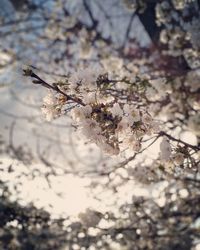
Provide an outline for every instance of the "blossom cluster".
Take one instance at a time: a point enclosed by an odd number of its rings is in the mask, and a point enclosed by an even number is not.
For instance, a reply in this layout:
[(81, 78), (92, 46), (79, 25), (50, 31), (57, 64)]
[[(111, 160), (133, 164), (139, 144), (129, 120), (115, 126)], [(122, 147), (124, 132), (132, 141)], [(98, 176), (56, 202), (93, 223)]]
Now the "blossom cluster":
[[(175, 138), (163, 132), (164, 126), (161, 130), (161, 120), (163, 125), (167, 118), (167, 123), (177, 127), (177, 121), (182, 121), (182, 117), (185, 113), (189, 119), (184, 121), (185, 125), (192, 130), (195, 135), (199, 136), (199, 116), (197, 112), (198, 108), (198, 101), (196, 81), (194, 81), (194, 85), (188, 86), (187, 81), (191, 80), (191, 74), (187, 75), (183, 83), (180, 76), (175, 80), (171, 80), (163, 77), (153, 79), (143, 76), (134, 76), (130, 74), (117, 75), (117, 72), (113, 66), (108, 72), (101, 68), (82, 68), (72, 74), (63, 82), (59, 82), (52, 85), (46, 82), (30, 70), (24, 70), (25, 74), (35, 78), (34, 83), (41, 84), (49, 89), (49, 93), (44, 99), (44, 103), (42, 110), (48, 121), (56, 118), (68, 112), (73, 120), (74, 125), (88, 141), (97, 145), (104, 152), (110, 155), (118, 155), (123, 152), (132, 151), (136, 153), (143, 152), (146, 147), (142, 147), (144, 142), (151, 140), (153, 135), (157, 139), (163, 136), (163, 140), (160, 145), (160, 159), (163, 166), (167, 165), (180, 166), (186, 163), (186, 165), (193, 165), (194, 158), (189, 156), (188, 146), (194, 152), (198, 151), (198, 146), (189, 144)], [(171, 145), (168, 139), (179, 143), (172, 149)], [(191, 95), (192, 99), (186, 100), (186, 94)], [(193, 102), (194, 103), (193, 110), (189, 110)], [(176, 87), (172, 85), (174, 81), (176, 81)]]
[[(195, 135), (199, 136), (199, 112), (200, 108), (199, 89), (199, 71), (195, 71), (187, 73), (185, 77), (180, 76), (169, 80), (162, 78), (154, 80), (150, 80), (148, 85), (146, 89), (146, 95), (150, 109), (154, 115), (158, 115), (163, 117), (172, 123), (177, 123), (178, 121), (182, 121), (190, 132), (191, 130)], [(185, 117), (185, 119), (182, 118)]]
[(53, 91), (49, 91), (47, 95), (43, 99), (43, 105), (41, 109), (43, 114), (44, 114), (47, 121), (50, 121), (58, 117), (62, 114), (62, 108), (64, 104), (65, 100), (62, 96), (57, 97)]
[(173, 150), (169, 141), (166, 137), (163, 137), (162, 141), (160, 144), (160, 158), (162, 163), (169, 166), (173, 165), (178, 166), (182, 165), (187, 157), (187, 151), (182, 147), (178, 147)]
[[(116, 84), (112, 84), (106, 77), (106, 75), (99, 75), (96, 79), (92, 78), (87, 81), (83, 78), (81, 78), (77, 81), (70, 84), (69, 88), (76, 89), (79, 93), (85, 105), (83, 106), (75, 107), (71, 112), (72, 117), (75, 122), (78, 122), (84, 136), (92, 142), (96, 144), (105, 152), (112, 155), (116, 155), (128, 148), (136, 152), (140, 151), (142, 138), (146, 135), (150, 135), (153, 133), (158, 131), (159, 127), (157, 122), (153, 120), (147, 109), (148, 108), (140, 107), (132, 100), (128, 100), (130, 89), (125, 87), (123, 96), (120, 96), (122, 93), (120, 89), (116, 87)], [(127, 96), (127, 100), (123, 100), (124, 95)], [(89, 77), (87, 71), (87, 77)]]
[[(84, 68), (86, 69), (81, 69), (68, 78), (67, 83), (61, 86), (62, 91), (70, 96), (76, 103), (71, 109), (70, 114), (73, 120), (79, 128), (84, 136), (91, 142), (96, 144), (105, 152), (111, 155), (117, 155), (128, 148), (136, 152), (140, 151), (143, 137), (147, 135), (149, 136), (159, 130), (159, 123), (152, 118), (147, 108), (142, 105), (140, 95), (136, 90), (132, 82), (127, 79), (119, 80), (108, 80), (108, 74), (101, 69), (94, 69)], [(62, 102), (58, 103), (61, 99), (52, 96), (52, 92), (44, 100), (43, 112), (45, 112), (47, 119), (55, 118), (61, 114)]]

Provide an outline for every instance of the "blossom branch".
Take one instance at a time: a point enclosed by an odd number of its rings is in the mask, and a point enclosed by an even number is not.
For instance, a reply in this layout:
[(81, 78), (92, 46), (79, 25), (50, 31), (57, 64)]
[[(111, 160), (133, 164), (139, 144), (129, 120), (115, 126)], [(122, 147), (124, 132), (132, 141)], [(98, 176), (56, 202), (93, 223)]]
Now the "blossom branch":
[(36, 79), (37, 80), (33, 80), (34, 85), (35, 84), (39, 84), (46, 88), (51, 89), (64, 96), (68, 99), (66, 100), (70, 100), (76, 103), (82, 105), (80, 106), (85, 106), (85, 105), (82, 101), (81, 99), (73, 97), (67, 94), (61, 90), (60, 91), (59, 87), (55, 84), (52, 85), (48, 83), (42, 79), (30, 69), (24, 69), (23, 71), (25, 76), (29, 76)]
[(176, 139), (176, 138), (170, 135), (163, 131), (161, 131), (160, 133), (159, 131), (159, 136), (165, 136), (169, 139), (173, 141), (175, 141), (184, 145), (187, 147), (188, 147), (194, 150), (195, 151), (199, 151), (200, 149), (200, 147), (195, 145), (193, 145), (189, 143), (185, 142), (180, 139)]

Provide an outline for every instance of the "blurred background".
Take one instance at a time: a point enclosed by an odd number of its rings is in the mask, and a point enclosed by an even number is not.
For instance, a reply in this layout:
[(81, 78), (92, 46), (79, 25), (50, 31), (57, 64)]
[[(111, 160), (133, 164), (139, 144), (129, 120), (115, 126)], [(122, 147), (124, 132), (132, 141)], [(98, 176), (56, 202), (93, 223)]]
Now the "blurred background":
[[(87, 144), (84, 140), (70, 125), (71, 120), (67, 115), (50, 122), (46, 121), (41, 113), (42, 101), (47, 91), (39, 86), (32, 84), (30, 79), (24, 78), (22, 68), (29, 66), (47, 81), (51, 83), (64, 79), (80, 67), (100, 64), (118, 66), (125, 62), (129, 69), (139, 73), (158, 72), (162, 69), (169, 74), (182, 72), (199, 66), (199, 57), (194, 55), (191, 59), (186, 52), (182, 53), (182, 47), (174, 48), (171, 42), (169, 48), (177, 53), (176, 58), (170, 54), (164, 56), (164, 60), (160, 60), (161, 56), (160, 51), (168, 46), (160, 43), (160, 35), (164, 24), (158, 25), (156, 5), (162, 1), (102, 0), (0, 0), (0, 185), (0, 250), (15, 250), (92, 249), (191, 249), (193, 242), (188, 231), (179, 236), (185, 238), (184, 244), (180, 245), (180, 239), (178, 235), (173, 246), (168, 238), (163, 241), (159, 239), (156, 247), (154, 242), (146, 246), (144, 243), (150, 229), (145, 223), (151, 220), (148, 216), (151, 211), (155, 211), (161, 222), (165, 223), (156, 204), (150, 204), (147, 210), (141, 211), (140, 205), (151, 196), (158, 200), (158, 204), (165, 204), (165, 198), (159, 195), (168, 185), (163, 181), (147, 187), (132, 179), (132, 164), (126, 164), (127, 156), (111, 158), (103, 154), (95, 145)], [(130, 228), (135, 213), (143, 219), (141, 228), (146, 228), (146, 234), (140, 238), (141, 229)], [(158, 143), (147, 152), (151, 162), (158, 156)], [(174, 10), (180, 14), (179, 4), (186, 1), (164, 1), (174, 5)], [(199, 10), (199, 1), (192, 1), (190, 7), (196, 14)], [(192, 142), (196, 143), (196, 138), (190, 134)], [(133, 195), (137, 201), (133, 207)], [(187, 195), (187, 191), (183, 191), (182, 196)], [(185, 190), (180, 182), (181, 189)], [(139, 240), (138, 245), (134, 243)]]

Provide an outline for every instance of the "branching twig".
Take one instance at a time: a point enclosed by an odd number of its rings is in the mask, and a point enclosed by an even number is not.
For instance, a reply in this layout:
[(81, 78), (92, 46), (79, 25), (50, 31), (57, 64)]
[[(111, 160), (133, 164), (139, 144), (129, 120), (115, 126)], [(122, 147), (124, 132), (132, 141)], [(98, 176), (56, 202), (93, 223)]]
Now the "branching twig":
[(66, 100), (70, 100), (74, 102), (83, 106), (85, 106), (85, 105), (82, 101), (82, 100), (76, 97), (73, 97), (67, 94), (58, 88), (58, 86), (54, 84), (52, 85), (48, 83), (42, 79), (30, 69), (25, 69), (24, 71), (23, 69), (25, 77), (26, 76), (29, 76), (36, 79), (37, 80), (33, 80), (34, 85), (35, 84), (39, 84), (45, 87), (46, 88), (51, 89), (64, 96), (68, 99)]
[(190, 144), (181, 140), (182, 139), (177, 139), (174, 137), (170, 135), (163, 131), (162, 130), (159, 134), (159, 136), (165, 136), (169, 139), (173, 141), (175, 141), (184, 145), (185, 146), (190, 148), (194, 150), (195, 151), (200, 151), (200, 147), (195, 145)]

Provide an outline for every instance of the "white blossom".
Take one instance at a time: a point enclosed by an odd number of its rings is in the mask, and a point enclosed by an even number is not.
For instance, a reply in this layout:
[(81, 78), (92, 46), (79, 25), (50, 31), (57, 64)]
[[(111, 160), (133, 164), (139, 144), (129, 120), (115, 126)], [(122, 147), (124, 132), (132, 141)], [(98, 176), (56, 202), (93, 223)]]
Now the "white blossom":
[(136, 122), (140, 121), (140, 114), (138, 109), (137, 111), (137, 109), (133, 107), (128, 104), (125, 104), (123, 108), (124, 111), (128, 118), (129, 124), (131, 127), (133, 123)]
[(110, 57), (106, 59), (104, 59), (103, 58), (102, 63), (105, 69), (111, 72), (116, 71), (116, 72), (122, 69), (123, 63), (122, 59), (115, 57)]
[[(164, 78), (159, 78), (157, 79), (151, 80), (149, 81), (152, 87), (150, 88), (148, 88), (148, 90), (147, 94), (149, 94), (150, 99), (155, 100), (159, 98), (157, 97), (161, 98), (166, 97), (167, 93), (171, 93), (172, 92), (170, 84), (168, 84), (166, 83), (166, 79)], [(151, 93), (148, 93), (149, 92)]]
[(87, 106), (80, 107), (76, 107), (71, 110), (71, 115), (73, 120), (77, 121), (81, 121), (85, 118), (89, 117), (90, 116), (92, 111), (92, 107), (89, 105), (85, 105)]
[(111, 95), (105, 96), (107, 95), (102, 95), (102, 92), (101, 94), (98, 90), (96, 93), (96, 99), (98, 103), (100, 103), (105, 104), (105, 105), (113, 102), (114, 101), (114, 97), (110, 96)]
[(127, 117), (122, 117), (122, 119), (118, 124), (116, 131), (118, 133), (124, 134), (128, 131), (126, 131), (129, 126), (129, 125)]
[(169, 142), (167, 138), (168, 137), (163, 137), (162, 142), (160, 144), (160, 159), (165, 162), (169, 161), (171, 156), (171, 147)]
[(125, 105), (124, 103), (123, 109), (126, 114), (129, 114), (131, 111), (130, 105), (126, 103)]
[(189, 120), (188, 121), (188, 127), (193, 131), (195, 135), (200, 136), (200, 115), (198, 112), (197, 114), (190, 116)]
[(96, 121), (91, 119), (86, 119), (81, 123), (82, 131), (83, 135), (87, 137), (86, 138), (90, 139), (90, 140), (94, 141), (94, 137), (95, 139), (97, 134), (98, 136), (101, 132), (101, 129)]
[(89, 105), (85, 105), (87, 106), (81, 107), (81, 108), (85, 116), (85, 117), (89, 117), (91, 115), (92, 111), (92, 107)]
[(123, 111), (120, 106), (119, 103), (114, 103), (114, 104), (110, 109), (111, 112), (113, 116), (114, 117), (119, 116), (117, 117), (122, 117), (123, 115)]
[(187, 78), (185, 84), (186, 85), (189, 87), (190, 87), (191, 91), (195, 91), (193, 92), (197, 91), (200, 85), (199, 82), (200, 84), (200, 73), (199, 71), (195, 72), (197, 71), (192, 72), (194, 71), (190, 72), (187, 74)]
[(152, 117), (148, 114), (144, 114), (142, 117), (142, 120), (144, 124), (146, 124), (150, 125), (153, 121)]
[(184, 154), (180, 152), (178, 152), (173, 155), (173, 160), (176, 165), (180, 165), (183, 164), (184, 160)]
[(83, 98), (84, 103), (86, 104), (90, 104), (95, 103), (97, 99), (96, 98), (96, 92), (90, 92), (88, 93), (84, 93)]
[(84, 119), (85, 117), (84, 113), (83, 113), (81, 108), (80, 107), (76, 107), (72, 109), (71, 112), (72, 119), (76, 121), (80, 121)]
[(49, 106), (52, 105), (56, 105), (57, 104), (57, 100), (54, 93), (51, 91), (50, 92), (49, 90), (48, 95), (46, 95), (43, 99), (43, 104), (48, 106), (49, 104)]
[(158, 133), (161, 129), (161, 123), (158, 121), (153, 120), (151, 124), (151, 127), (150, 128), (152, 133)]
[(192, 45), (193, 45), (195, 49), (199, 49), (200, 47), (200, 18), (198, 17), (193, 17), (192, 21), (187, 23), (185, 23), (186, 28), (189, 34), (190, 34)]
[(119, 150), (118, 148), (114, 147), (113, 147), (107, 143), (101, 143), (103, 144), (99, 144), (99, 145), (103, 152), (109, 155), (118, 155), (120, 151)]
[(145, 94), (146, 94), (147, 99), (151, 101), (155, 101), (160, 99), (160, 96), (159, 96), (157, 91), (152, 87), (148, 87)]
[(77, 87), (78, 88), (84, 93), (85, 91), (88, 92), (88, 90), (93, 90), (93, 91), (97, 89), (96, 81), (99, 75), (102, 71), (101, 69), (85, 68), (80, 68), (79, 70), (75, 72), (69, 77), (68, 81), (70, 85), (69, 86), (70, 89), (73, 94), (77, 93), (76, 92)]
[(125, 148), (131, 149), (132, 150), (136, 152), (140, 151), (141, 147), (141, 144), (139, 140), (138, 141), (136, 137), (133, 133), (132, 135), (126, 135), (128, 136), (124, 139), (122, 147)]
[(97, 82), (96, 81), (98, 76), (97, 72), (93, 71), (91, 68), (83, 68), (85, 69), (80, 69), (77, 73), (78, 78), (79, 78), (82, 83), (87, 85), (88, 84)]
[(132, 144), (131, 147), (132, 145), (132, 150), (136, 152), (139, 152), (141, 148), (141, 144), (140, 141), (136, 140), (135, 141), (134, 140)]
[(43, 99), (43, 105), (41, 109), (43, 114), (44, 114), (47, 121), (50, 121), (54, 119), (60, 115), (61, 113), (61, 107), (58, 100), (52, 91), (49, 91), (47, 97), (46, 95)]

